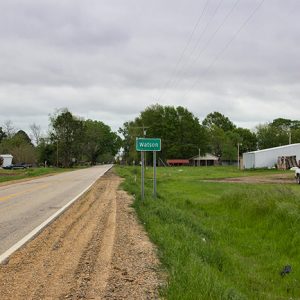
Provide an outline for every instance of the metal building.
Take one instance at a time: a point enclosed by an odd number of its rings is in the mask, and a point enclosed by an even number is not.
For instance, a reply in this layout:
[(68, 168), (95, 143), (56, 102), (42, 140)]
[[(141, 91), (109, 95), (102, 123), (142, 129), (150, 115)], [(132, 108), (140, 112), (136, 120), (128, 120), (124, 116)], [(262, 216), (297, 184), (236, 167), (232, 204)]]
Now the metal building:
[(300, 143), (296, 143), (298, 144), (293, 144), (277, 147), (249, 152), (243, 154), (243, 166), (245, 169), (254, 168), (273, 168), (277, 164), (278, 156), (296, 156), (297, 162), (300, 160)]

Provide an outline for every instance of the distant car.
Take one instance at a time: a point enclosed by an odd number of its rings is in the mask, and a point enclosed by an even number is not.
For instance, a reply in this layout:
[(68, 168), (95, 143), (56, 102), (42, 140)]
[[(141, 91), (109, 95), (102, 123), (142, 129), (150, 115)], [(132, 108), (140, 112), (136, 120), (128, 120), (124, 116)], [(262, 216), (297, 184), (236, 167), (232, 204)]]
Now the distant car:
[(30, 164), (20, 163), (18, 164), (13, 164), (3, 167), (3, 169), (11, 170), (16, 169), (26, 169), (32, 166)]

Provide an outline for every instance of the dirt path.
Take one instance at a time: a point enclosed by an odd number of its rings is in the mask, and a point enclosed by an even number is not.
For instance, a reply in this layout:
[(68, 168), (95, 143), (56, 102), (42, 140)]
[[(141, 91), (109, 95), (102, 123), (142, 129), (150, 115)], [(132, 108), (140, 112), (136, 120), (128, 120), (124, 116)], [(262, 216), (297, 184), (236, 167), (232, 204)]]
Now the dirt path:
[(261, 176), (248, 176), (233, 178), (218, 179), (212, 180), (205, 180), (203, 181), (210, 182), (219, 182), (240, 183), (244, 183), (261, 184), (259, 183), (268, 184), (295, 184), (294, 173), (289, 173), (285, 174), (277, 174)]
[(161, 283), (158, 274), (159, 263), (156, 257), (154, 248), (147, 237), (141, 225), (137, 222), (135, 214), (131, 207), (132, 199), (124, 192), (117, 189), (122, 180), (111, 171), (98, 181), (91, 191), (83, 198), (78, 201), (56, 221), (43, 231), (40, 235), (11, 257), (5, 265), (0, 265), (0, 291), (1, 299), (142, 299), (158, 299), (158, 287)]

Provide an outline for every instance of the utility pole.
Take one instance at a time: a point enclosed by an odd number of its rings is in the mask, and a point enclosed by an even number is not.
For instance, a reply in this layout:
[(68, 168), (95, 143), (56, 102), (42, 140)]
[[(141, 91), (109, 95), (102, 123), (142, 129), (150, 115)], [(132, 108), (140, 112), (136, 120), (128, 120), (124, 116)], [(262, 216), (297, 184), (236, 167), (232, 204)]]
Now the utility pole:
[(199, 151), (199, 156), (198, 159), (199, 157), (198, 162), (198, 166), (200, 166), (200, 148), (198, 149)]
[[(146, 129), (149, 127), (145, 127), (143, 123), (142, 129), (143, 127), (143, 133), (144, 139), (146, 136)], [(146, 152), (144, 152), (144, 167), (145, 167), (147, 163), (146, 158)]]
[(237, 155), (237, 159), (238, 169), (240, 169), (240, 158), (239, 154), (240, 150), (240, 145), (242, 145), (242, 144), (238, 142), (237, 145), (238, 150)]
[(56, 158), (57, 162), (56, 166), (57, 165), (58, 168), (58, 156), (59, 158), (58, 149), (58, 138), (57, 140), (57, 151), (56, 155), (57, 157)]

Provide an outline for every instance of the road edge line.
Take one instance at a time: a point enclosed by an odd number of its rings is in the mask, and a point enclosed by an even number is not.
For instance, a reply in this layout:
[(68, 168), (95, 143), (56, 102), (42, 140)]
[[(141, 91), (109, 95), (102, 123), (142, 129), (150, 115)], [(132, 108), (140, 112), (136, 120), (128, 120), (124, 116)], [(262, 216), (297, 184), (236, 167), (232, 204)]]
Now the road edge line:
[(28, 242), (33, 239), (40, 233), (49, 225), (54, 221), (64, 212), (75, 202), (93, 186), (96, 182), (99, 179), (107, 173), (114, 165), (111, 165), (105, 172), (98, 177), (86, 188), (66, 204), (47, 219), (42, 223), (25, 236), (19, 241), (12, 246), (2, 254), (0, 256), (0, 265), (4, 263), (12, 254), (18, 250)]

